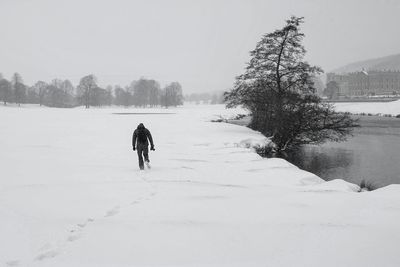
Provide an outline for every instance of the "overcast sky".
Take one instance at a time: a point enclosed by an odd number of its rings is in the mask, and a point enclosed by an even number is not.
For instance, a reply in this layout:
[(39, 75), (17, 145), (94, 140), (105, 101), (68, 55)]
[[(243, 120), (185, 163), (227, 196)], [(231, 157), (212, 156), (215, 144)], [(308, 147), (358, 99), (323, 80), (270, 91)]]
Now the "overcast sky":
[(307, 59), (327, 71), (354, 61), (400, 53), (400, 0), (289, 0), (285, 1), (259, 0), (143, 0), (139, 1), (129, 0), (0, 0), (0, 71), (7, 79), (15, 72), (19, 72), (27, 84), (40, 80), (49, 81), (55, 78), (69, 79), (76, 85), (82, 76), (93, 73), (98, 77), (100, 85), (125, 85), (141, 77), (154, 78), (163, 85), (172, 81), (179, 81), (186, 93), (228, 89), (234, 83), (234, 77), (242, 72), (249, 57), (249, 52), (264, 33), (270, 32), (284, 25), (284, 21), (292, 15), (306, 17), (303, 30), (306, 35), (304, 43), (308, 51)]

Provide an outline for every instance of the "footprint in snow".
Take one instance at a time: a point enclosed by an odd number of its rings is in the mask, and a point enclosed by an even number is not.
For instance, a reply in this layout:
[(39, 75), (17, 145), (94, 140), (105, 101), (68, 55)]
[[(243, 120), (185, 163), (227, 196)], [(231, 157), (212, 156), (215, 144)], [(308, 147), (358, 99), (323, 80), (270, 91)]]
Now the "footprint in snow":
[(114, 208), (108, 211), (107, 212), (105, 216), (106, 217), (114, 216), (115, 215), (119, 213), (119, 208), (120, 208), (119, 206), (115, 206)]
[(86, 227), (86, 223), (81, 223), (77, 224), (78, 227), (82, 228)]
[(80, 235), (76, 234), (78, 235), (72, 235), (67, 238), (67, 241), (72, 242), (77, 240), (82, 236)]
[(9, 267), (18, 266), (20, 265), (20, 262), (17, 260), (12, 260), (14, 261), (10, 261), (6, 262), (6, 266), (11, 266)]
[(87, 220), (83, 223), (78, 223), (77, 226), (81, 228), (82, 228), (86, 227), (88, 223), (92, 222), (95, 220), (92, 218), (87, 218)]
[(58, 252), (53, 250), (49, 250), (51, 251), (48, 251), (39, 255), (34, 259), (37, 261), (41, 261), (46, 259), (53, 258), (58, 255)]

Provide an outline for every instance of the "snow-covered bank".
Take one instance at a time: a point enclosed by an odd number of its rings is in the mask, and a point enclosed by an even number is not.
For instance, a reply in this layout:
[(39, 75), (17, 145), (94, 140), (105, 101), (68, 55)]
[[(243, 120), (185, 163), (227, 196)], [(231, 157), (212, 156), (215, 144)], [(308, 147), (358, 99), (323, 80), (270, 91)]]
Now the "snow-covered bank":
[(348, 112), (355, 114), (363, 113), (380, 114), (387, 114), (396, 115), (400, 114), (400, 100), (395, 100), (397, 101), (389, 102), (355, 102), (351, 102), (335, 103), (334, 105), (337, 111)]
[[(13, 266), (217, 266), (398, 266), (400, 262), (397, 246), (400, 241), (400, 233), (397, 224), (400, 218), (400, 187), (395, 185), (365, 193), (353, 193), (359, 188), (341, 180), (324, 182), (313, 174), (303, 171), (283, 160), (262, 158), (244, 145), (252, 141), (262, 141), (264, 137), (248, 128), (224, 123), (209, 123), (210, 119), (220, 115), (226, 116), (243, 111), (226, 110), (221, 106), (188, 106), (183, 108), (150, 110), (159, 113), (169, 112), (176, 114), (116, 115), (112, 113), (149, 113), (149, 110), (119, 109), (30, 109), (0, 108), (1, 171), (0, 186), (0, 265)], [(139, 122), (143, 122), (152, 132), (157, 150), (150, 154), (153, 167), (150, 171), (139, 172), (135, 153), (131, 149), (131, 133)]]

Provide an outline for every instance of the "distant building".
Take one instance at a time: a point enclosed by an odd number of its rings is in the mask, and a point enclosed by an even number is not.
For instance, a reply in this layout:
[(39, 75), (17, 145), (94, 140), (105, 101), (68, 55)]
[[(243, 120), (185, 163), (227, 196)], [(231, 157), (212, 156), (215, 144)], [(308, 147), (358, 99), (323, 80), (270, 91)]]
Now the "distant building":
[(361, 71), (357, 72), (343, 74), (327, 73), (327, 83), (334, 81), (338, 84), (339, 88), (338, 96), (343, 97), (350, 96), (348, 97), (361, 96), (388, 95), (400, 95), (400, 71)]

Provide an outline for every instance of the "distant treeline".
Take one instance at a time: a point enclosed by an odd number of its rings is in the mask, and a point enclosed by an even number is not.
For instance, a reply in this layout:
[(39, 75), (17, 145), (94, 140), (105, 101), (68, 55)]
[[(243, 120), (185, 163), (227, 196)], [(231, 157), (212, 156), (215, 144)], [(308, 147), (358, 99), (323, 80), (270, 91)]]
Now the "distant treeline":
[(195, 102), (197, 104), (203, 103), (212, 104), (220, 104), (224, 103), (224, 99), (223, 92), (219, 92), (217, 93), (194, 93), (186, 95), (185, 96), (185, 101)]
[(37, 104), (52, 107), (59, 107), (66, 108), (84, 105), (87, 109), (91, 106), (97, 107), (114, 105), (123, 106), (150, 107), (163, 106), (165, 107), (183, 105), (183, 99), (182, 86), (177, 82), (173, 82), (161, 88), (159, 83), (155, 80), (142, 78), (133, 82), (128, 86), (122, 87), (118, 85), (104, 88), (99, 87), (95, 75), (89, 75), (82, 78), (76, 87), (68, 80), (55, 79), (48, 83), (41, 81), (36, 82), (33, 86), (25, 85), (20, 74), (15, 73), (10, 80), (5, 79), (0, 73), (0, 100), (5, 106), (8, 103), (15, 103), (19, 105), (25, 103)]

